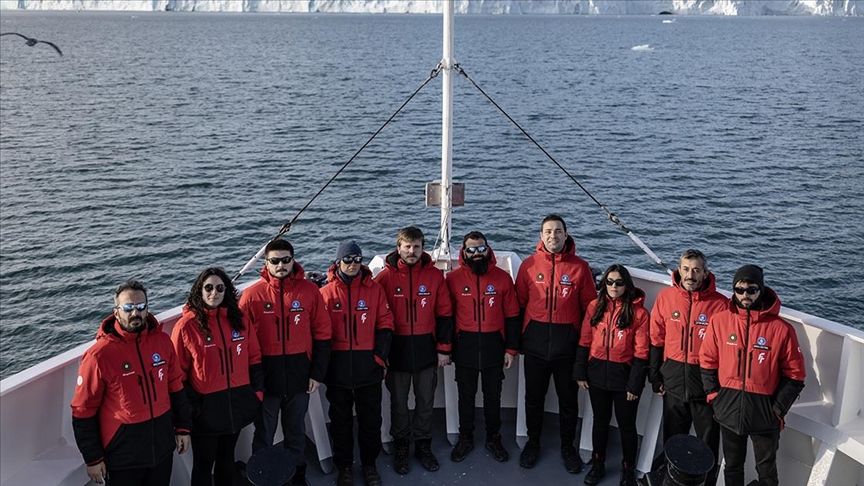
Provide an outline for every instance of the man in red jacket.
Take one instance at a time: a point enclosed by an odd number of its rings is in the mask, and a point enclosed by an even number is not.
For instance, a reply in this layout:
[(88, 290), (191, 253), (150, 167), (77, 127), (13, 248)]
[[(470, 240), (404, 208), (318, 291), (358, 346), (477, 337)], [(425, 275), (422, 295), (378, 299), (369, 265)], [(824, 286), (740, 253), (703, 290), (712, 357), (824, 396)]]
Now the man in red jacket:
[(720, 424), (725, 462), (724, 474), (726, 486), (744, 486), (744, 468), (748, 437), (752, 440), (759, 484), (765, 486), (775, 486), (779, 484), (776, 461), (780, 432), (784, 426), (784, 418), (804, 387), (805, 364), (794, 328), (779, 316), (781, 304), (775, 292), (764, 284), (762, 269), (755, 265), (746, 265), (738, 269), (733, 280), (734, 296), (728, 310), (711, 318), (707, 335), (700, 352), (701, 375), (708, 403), (712, 404), (716, 421)]
[(380, 486), (382, 482), (375, 463), (381, 450), (382, 402), (382, 383), (394, 328), (393, 319), (383, 288), (372, 279), (371, 271), (363, 263), (362, 251), (354, 239), (340, 244), (337, 250), (336, 259), (328, 274), (328, 284), (321, 289), (332, 327), (332, 351), (325, 381), (327, 398), (329, 402), (330, 431), (333, 444), (333, 459), (338, 471), (337, 486), (350, 486), (354, 485), (353, 464), (353, 425), (355, 408), (358, 422), (358, 439), (363, 477), (367, 486)]
[[(384, 288), (394, 319), (395, 329), (388, 360), (389, 366), (385, 382), (390, 393), (391, 411), (391, 424), (390, 431), (394, 444), (394, 470), (401, 475), (409, 472), (409, 442), (415, 440), (415, 455), (426, 470), (437, 471), (440, 466), (431, 449), (433, 408), (438, 376), (437, 367), (449, 364), (452, 331), (451, 304), (442, 273), (423, 249), (425, 238), (420, 228), (410, 226), (400, 230), (397, 239), (396, 250), (387, 255), (384, 268), (375, 279)], [(412, 382), (415, 401), (413, 421), (409, 415), (408, 400)]]
[[(256, 420), (252, 448), (254, 452), (272, 445), (281, 410), (281, 423), (284, 437), (283, 446), (300, 457), (304, 456), (306, 440), (305, 418), (309, 403), (309, 395), (316, 392), (326, 373), (330, 351), (331, 329), (324, 302), (315, 283), (305, 279), (304, 269), (294, 258), (294, 248), (288, 240), (274, 239), (265, 248), (265, 265), (261, 272), (261, 279), (244, 291), (239, 303), (243, 312), (257, 336), (261, 350), (264, 375), (264, 395), (260, 414)], [(305, 485), (306, 463), (297, 466), (292, 483)]]
[(673, 285), (660, 291), (651, 312), (651, 374), (649, 378), (656, 392), (663, 397), (663, 436), (665, 441), (678, 434), (689, 434), (692, 424), (695, 429), (696, 435), (706, 443), (714, 454), (715, 466), (706, 479), (706, 486), (715, 486), (719, 467), (719, 452), (720, 430), (713, 418), (713, 409), (706, 403), (699, 366), (699, 353), (712, 316), (727, 310), (730, 300), (718, 292), (715, 286), (715, 277), (708, 269), (706, 257), (700, 250), (688, 249), (681, 255), (678, 268), (672, 275)]
[(516, 280), (517, 296), (524, 315), (521, 350), (525, 357), (524, 370), (526, 384), (525, 401), (528, 440), (520, 456), (520, 467), (533, 468), (540, 454), (540, 440), (546, 397), (550, 379), (554, 379), (559, 405), (559, 417), (562, 457), (567, 471), (572, 474), (580, 473), (585, 465), (579, 455), (576, 428), (578, 417), (578, 390), (572, 378), (583, 317), (589, 303), (598, 297), (589, 264), (576, 255), (576, 244), (567, 231), (564, 219), (554, 213), (542, 220), (540, 240), (536, 247), (536, 253), (526, 258), (520, 267)]
[(82, 355), (76, 387), (71, 404), (75, 439), (87, 466), (87, 474), (93, 482), (103, 484), (103, 477), (118, 485), (167, 486), (170, 481), (175, 448), (181, 454), (190, 448), (191, 412), (183, 386), (183, 373), (180, 368), (169, 336), (163, 332), (161, 324), (149, 313), (146, 289), (139, 281), (129, 280), (115, 290), (113, 314), (104, 319), (97, 334), (96, 343)]
[(518, 352), (519, 324), (519, 308), (512, 279), (505, 271), (497, 267), (495, 256), (484, 235), (476, 230), (465, 235), (460, 256), (460, 266), (446, 276), (447, 286), (454, 305), (455, 332), (453, 357), (458, 391), (459, 439), (451, 454), (451, 461), (461, 462), (473, 448), (474, 419), (478, 377), (482, 377), (483, 404), (486, 430), (486, 447), (497, 461), (502, 462), (509, 460), (509, 455), (502, 445), (500, 430), (501, 424), (500, 407), (504, 370), (511, 367)]

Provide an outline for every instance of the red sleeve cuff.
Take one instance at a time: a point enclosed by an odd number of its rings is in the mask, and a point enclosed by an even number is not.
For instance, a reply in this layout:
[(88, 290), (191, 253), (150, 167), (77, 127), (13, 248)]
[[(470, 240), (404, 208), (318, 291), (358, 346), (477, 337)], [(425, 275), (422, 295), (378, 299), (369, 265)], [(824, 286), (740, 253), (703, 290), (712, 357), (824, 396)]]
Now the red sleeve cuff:
[(706, 396), (706, 403), (710, 403), (709, 404), (717, 397), (718, 393), (719, 392), (711, 392), (713, 393), (708, 393)]

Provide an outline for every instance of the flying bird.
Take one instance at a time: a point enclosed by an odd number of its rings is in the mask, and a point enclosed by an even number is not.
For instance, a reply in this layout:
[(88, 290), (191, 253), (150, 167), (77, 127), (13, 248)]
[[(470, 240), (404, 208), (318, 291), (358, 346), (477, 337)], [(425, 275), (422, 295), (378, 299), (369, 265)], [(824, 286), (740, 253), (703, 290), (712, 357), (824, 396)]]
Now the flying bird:
[(61, 50), (58, 46), (51, 42), (42, 40), (38, 40), (34, 38), (28, 37), (19, 33), (11, 32), (7, 32), (5, 33), (0, 33), (0, 36), (12, 35), (16, 35), (26, 40), (26, 46), (34, 46), (38, 43), (43, 43), (51, 46), (60, 56), (64, 56)]

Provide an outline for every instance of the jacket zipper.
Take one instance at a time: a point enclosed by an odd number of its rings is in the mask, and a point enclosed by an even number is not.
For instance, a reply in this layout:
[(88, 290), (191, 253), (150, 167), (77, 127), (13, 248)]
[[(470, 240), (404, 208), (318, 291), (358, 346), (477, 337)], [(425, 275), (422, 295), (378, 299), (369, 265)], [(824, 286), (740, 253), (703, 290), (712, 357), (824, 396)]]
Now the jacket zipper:
[[(155, 440), (154, 416), (152, 397), (150, 397), (150, 392), (149, 387), (145, 386), (147, 393), (147, 397), (150, 398), (148, 403), (150, 415), (149, 424), (150, 422), (151, 446), (151, 464), (156, 464), (156, 457), (155, 444)], [(135, 341), (136, 349), (143, 375), (145, 368), (143, 358), (141, 353), (140, 344), (141, 333), (139, 333), (136, 337)], [(146, 330), (141, 332), (148, 332)]]
[[(233, 433), (235, 431), (231, 395), (231, 373), (233, 373), (233, 356), (228, 347), (224, 334), (224, 332), (218, 310), (216, 314), (217, 320), (217, 324), (225, 353), (227, 363), (223, 370), (223, 374), (226, 378), (226, 389), (228, 397), (228, 415), (230, 423), (230, 429)], [(222, 350), (220, 350), (220, 361), (222, 357)]]
[(349, 342), (349, 384), (353, 389), (354, 383), (353, 352), (354, 338), (352, 335), (352, 331), (356, 334), (356, 315), (354, 314), (354, 310), (351, 299), (351, 282), (354, 279), (345, 282), (347, 290), (346, 294), (347, 296), (347, 303), (348, 311), (346, 323), (346, 336)]
[[(749, 309), (747, 309), (747, 318), (746, 316), (744, 335), (745, 337), (743, 350), (739, 350), (739, 370), (740, 368), (740, 361), (742, 361), (743, 353), (746, 353), (749, 347), (749, 331), (751, 315)], [(744, 372), (742, 376), (742, 384), (741, 393), (739, 401), (739, 410), (744, 410), (744, 397), (746, 393), (747, 368), (746, 361), (744, 364)], [(743, 420), (746, 413), (739, 413), (739, 426), (743, 431)]]
[(412, 372), (416, 369), (416, 358), (414, 350), (414, 312), (416, 309), (416, 298), (414, 293), (413, 278), (413, 266), (408, 266), (409, 284), (409, 300), (408, 304), (409, 324), (410, 334), (409, 341), (411, 350)]
[(483, 313), (485, 301), (485, 297), (481, 297), (480, 284), (480, 276), (476, 274), (476, 290), (478, 299), (475, 299), (475, 314), (477, 319), (478, 331), (478, 369), (482, 369), (482, 327)]
[(549, 283), (550, 294), (552, 304), (549, 308), (549, 317), (547, 327), (547, 335), (548, 339), (547, 350), (547, 359), (551, 358), (552, 354), (552, 327), (555, 302), (556, 297), (555, 288), (555, 254), (551, 254), (551, 273)]

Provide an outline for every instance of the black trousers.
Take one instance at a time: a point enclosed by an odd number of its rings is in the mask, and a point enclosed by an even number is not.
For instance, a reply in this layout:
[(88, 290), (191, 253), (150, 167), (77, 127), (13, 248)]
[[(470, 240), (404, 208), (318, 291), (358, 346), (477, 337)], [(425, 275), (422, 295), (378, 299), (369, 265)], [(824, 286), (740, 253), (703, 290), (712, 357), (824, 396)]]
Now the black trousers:
[(381, 406), (382, 396), (382, 383), (378, 383), (353, 389), (333, 386), (327, 386), (326, 397), (330, 404), (329, 413), (330, 423), (330, 431), (333, 444), (333, 459), (337, 468), (351, 467), (353, 463), (354, 440), (353, 435), (353, 418), (355, 407), (358, 421), (358, 440), (360, 453), (361, 465), (366, 466), (373, 466), (382, 448), (381, 440), (382, 414)]
[(627, 391), (615, 392), (602, 389), (592, 384), (589, 388), (589, 396), (593, 410), (594, 418), (592, 433), (593, 447), (593, 453), (605, 458), (608, 443), (609, 429), (612, 415), (613, 405), (622, 442), (623, 461), (630, 466), (634, 466), (637, 458), (638, 438), (636, 422), (639, 400), (628, 401), (626, 397)]
[(539, 441), (542, 429), (545, 406), (545, 399), (548, 391), (550, 379), (554, 379), (559, 405), (559, 427), (562, 447), (572, 445), (576, 437), (576, 429), (578, 417), (578, 390), (572, 377), (575, 358), (548, 361), (525, 354), (524, 370), (526, 385), (525, 400), (527, 433), (529, 440)]
[(663, 431), (664, 443), (675, 435), (682, 434), (689, 435), (691, 424), (695, 428), (696, 436), (702, 440), (710, 449), (714, 455), (715, 465), (706, 479), (705, 486), (715, 486), (719, 470), (720, 426), (713, 420), (713, 408), (703, 400), (687, 402), (683, 401), (667, 392), (663, 398)]
[(106, 486), (169, 486), (173, 464), (173, 453), (164, 460), (152, 468), (140, 468), (116, 470), (108, 469), (108, 480)]
[(501, 398), (504, 376), (503, 366), (494, 366), (480, 370), (462, 366), (457, 364), (455, 370), (455, 378), (457, 383), (458, 395), (459, 428), (460, 434), (473, 435), (475, 427), (475, 399), (478, 388), (478, 377), (482, 377), (483, 407), (487, 438), (493, 434), (499, 433), (501, 426)]
[(775, 486), (779, 485), (776, 456), (779, 445), (780, 431), (764, 434), (739, 435), (723, 427), (721, 432), (725, 462), (724, 474), (726, 486), (743, 486), (745, 479), (744, 469), (747, 447), (748, 436), (753, 444), (757, 472), (760, 486)]
[[(438, 374), (438, 367), (430, 367), (416, 373), (389, 370), (385, 379), (385, 383), (390, 393), (391, 415), (391, 422), (390, 433), (394, 440), (430, 440), (432, 436), (432, 422), (435, 396)], [(415, 407), (412, 415), (408, 407), (409, 393), (412, 383), (415, 397)]]
[(235, 471), (234, 462), (235, 449), (239, 436), (239, 432), (233, 434), (213, 435), (192, 435), (191, 439), (192, 443), (193, 465), (191, 476), (191, 486), (210, 486), (214, 484), (218, 486), (232, 486)]

